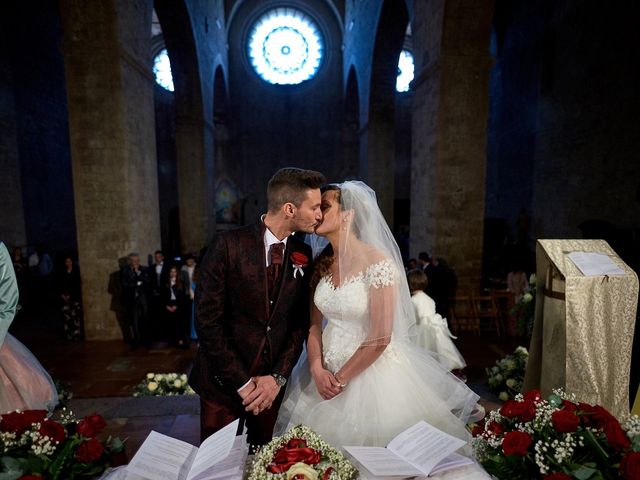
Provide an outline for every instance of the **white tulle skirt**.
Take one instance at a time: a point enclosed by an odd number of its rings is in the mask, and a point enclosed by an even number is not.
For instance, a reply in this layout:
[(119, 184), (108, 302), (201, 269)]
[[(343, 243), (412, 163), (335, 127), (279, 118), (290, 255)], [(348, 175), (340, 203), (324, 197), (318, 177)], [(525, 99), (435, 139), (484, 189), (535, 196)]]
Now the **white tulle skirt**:
[(470, 437), (466, 424), (470, 414), (476, 407), (479, 397), (462, 382), (446, 370), (426, 351), (408, 342), (396, 343), (392, 342), (375, 362), (359, 375), (351, 380), (343, 392), (329, 400), (322, 400), (311, 377), (305, 353), (294, 370), (277, 420), (275, 434), (280, 435), (293, 426), (300, 424), (308, 425), (335, 447), (350, 445), (385, 446), (394, 436), (423, 419), (440, 430), (468, 441)]
[(18, 409), (53, 409), (58, 402), (57, 392), (51, 377), (25, 345), (8, 333), (0, 349), (0, 415)]

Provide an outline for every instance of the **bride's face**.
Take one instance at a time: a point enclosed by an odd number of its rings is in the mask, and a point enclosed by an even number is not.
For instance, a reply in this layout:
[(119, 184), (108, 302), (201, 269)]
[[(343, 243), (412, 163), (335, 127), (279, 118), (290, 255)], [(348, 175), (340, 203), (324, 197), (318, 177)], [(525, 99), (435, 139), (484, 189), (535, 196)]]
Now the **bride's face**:
[(322, 221), (315, 229), (315, 233), (322, 236), (328, 235), (339, 230), (344, 214), (341, 209), (338, 198), (339, 192), (335, 190), (327, 190), (322, 196), (321, 208), (323, 216)]

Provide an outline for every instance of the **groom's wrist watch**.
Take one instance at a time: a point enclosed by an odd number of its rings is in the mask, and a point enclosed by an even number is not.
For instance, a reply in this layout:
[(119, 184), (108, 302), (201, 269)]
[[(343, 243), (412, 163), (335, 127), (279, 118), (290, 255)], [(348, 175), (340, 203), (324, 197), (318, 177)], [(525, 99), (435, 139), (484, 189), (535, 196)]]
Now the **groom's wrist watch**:
[(285, 377), (277, 373), (272, 373), (271, 375), (274, 379), (276, 383), (279, 387), (283, 387), (286, 384), (287, 380)]

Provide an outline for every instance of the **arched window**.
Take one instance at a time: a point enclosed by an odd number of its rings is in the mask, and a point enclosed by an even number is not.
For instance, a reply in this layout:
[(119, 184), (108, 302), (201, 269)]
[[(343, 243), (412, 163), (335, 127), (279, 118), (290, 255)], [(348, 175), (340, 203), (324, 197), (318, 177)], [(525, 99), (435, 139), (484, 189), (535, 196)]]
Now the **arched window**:
[(254, 69), (263, 80), (273, 84), (289, 85), (298, 84), (312, 78), (317, 74), (323, 57), (324, 49), (323, 38), (318, 28), (313, 20), (303, 13), (297, 10), (289, 8), (278, 8), (269, 11), (260, 17), (253, 25), (248, 38), (248, 53), (250, 61)]
[(169, 57), (166, 48), (163, 48), (155, 57), (153, 70), (156, 82), (165, 89), (172, 92), (174, 91), (174, 87)]
[(399, 92), (407, 92), (410, 88), (410, 83), (414, 77), (414, 62), (412, 53), (407, 50), (402, 50), (398, 63), (398, 74), (396, 82), (396, 90)]

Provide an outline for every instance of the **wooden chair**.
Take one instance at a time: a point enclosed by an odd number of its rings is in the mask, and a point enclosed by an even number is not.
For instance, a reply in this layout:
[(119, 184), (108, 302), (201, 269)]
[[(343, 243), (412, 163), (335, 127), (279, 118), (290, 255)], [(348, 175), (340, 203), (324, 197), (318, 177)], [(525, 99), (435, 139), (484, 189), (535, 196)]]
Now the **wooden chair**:
[(513, 306), (513, 295), (508, 289), (504, 288), (491, 288), (491, 295), (493, 296), (498, 312), (500, 316), (503, 327), (507, 326), (509, 321), (510, 311)]
[(474, 295), (472, 297), (473, 306), (480, 323), (482, 323), (482, 319), (488, 319), (488, 323), (494, 326), (497, 334), (500, 336), (504, 331), (504, 326), (496, 304), (495, 299), (489, 292), (488, 294)]
[(465, 331), (471, 331), (480, 336), (480, 322), (475, 310), (473, 303), (469, 295), (459, 295), (450, 298), (449, 317), (453, 330), (456, 335), (460, 332)]

